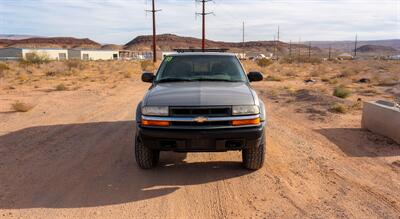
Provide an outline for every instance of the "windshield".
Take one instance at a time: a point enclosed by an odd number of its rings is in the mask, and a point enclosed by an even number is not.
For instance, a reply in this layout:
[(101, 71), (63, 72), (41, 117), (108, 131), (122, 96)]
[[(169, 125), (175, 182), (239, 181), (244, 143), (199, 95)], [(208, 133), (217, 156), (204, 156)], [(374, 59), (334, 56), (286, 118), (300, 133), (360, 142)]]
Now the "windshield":
[(246, 76), (237, 58), (233, 56), (203, 55), (189, 55), (187, 56), (167, 56), (161, 65), (156, 77), (156, 82), (188, 81), (219, 81), (242, 82), (247, 81)]

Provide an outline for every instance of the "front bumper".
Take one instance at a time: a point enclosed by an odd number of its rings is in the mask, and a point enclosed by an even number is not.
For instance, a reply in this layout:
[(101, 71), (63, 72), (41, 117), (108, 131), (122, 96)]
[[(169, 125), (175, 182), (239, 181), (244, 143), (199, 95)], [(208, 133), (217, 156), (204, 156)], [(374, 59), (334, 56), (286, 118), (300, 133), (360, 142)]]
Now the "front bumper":
[(262, 142), (264, 138), (264, 132), (265, 122), (262, 122), (260, 126), (231, 128), (227, 129), (197, 129), (193, 130), (189, 129), (179, 129), (159, 128), (143, 127), (139, 124), (137, 127), (137, 136), (142, 142), (146, 146), (152, 149), (164, 151), (189, 152), (219, 152), (233, 150), (240, 150), (259, 146)]

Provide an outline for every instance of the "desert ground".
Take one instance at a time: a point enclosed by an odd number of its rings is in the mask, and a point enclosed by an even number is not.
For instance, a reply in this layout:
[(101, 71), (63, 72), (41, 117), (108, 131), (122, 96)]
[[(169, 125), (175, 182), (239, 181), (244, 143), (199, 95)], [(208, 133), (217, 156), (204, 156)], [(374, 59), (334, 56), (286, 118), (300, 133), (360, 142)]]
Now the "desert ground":
[(134, 61), (124, 61), (52, 62), (41, 64), (18, 62), (0, 62), (0, 218), (400, 218), (400, 145), (389, 139), (360, 128), (362, 101), (382, 99), (394, 101), (400, 97), (400, 63), (393, 61), (355, 61), (332, 61), (312, 63), (290, 63), (284, 62), (264, 63), (244, 62), (245, 69), (262, 71), (266, 77), (264, 81), (252, 84), (266, 104), (268, 117), (266, 162), (263, 168), (257, 171), (249, 171), (241, 168), (241, 152), (219, 153), (191, 153), (187, 154), (161, 153), (160, 167), (150, 170), (140, 170), (134, 160), (133, 151), (135, 128), (135, 108), (150, 85), (139, 81), (142, 69), (152, 70), (151, 64)]

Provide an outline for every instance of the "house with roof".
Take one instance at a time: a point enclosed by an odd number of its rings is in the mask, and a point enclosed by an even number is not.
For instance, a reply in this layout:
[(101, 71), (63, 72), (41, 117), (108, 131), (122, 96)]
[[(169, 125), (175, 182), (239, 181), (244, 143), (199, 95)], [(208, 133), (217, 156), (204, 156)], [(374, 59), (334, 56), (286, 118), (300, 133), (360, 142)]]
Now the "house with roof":
[(9, 60), (28, 59), (26, 58), (35, 54), (46, 57), (47, 58), (51, 60), (67, 60), (68, 58), (68, 51), (69, 50), (60, 48), (61, 49), (55, 48), (18, 48), (10, 47), (6, 48), (0, 48), (0, 60)]
[(68, 51), (68, 55), (69, 59), (89, 60), (118, 60), (119, 58), (119, 51), (109, 50), (105, 50), (87, 49), (69, 49)]

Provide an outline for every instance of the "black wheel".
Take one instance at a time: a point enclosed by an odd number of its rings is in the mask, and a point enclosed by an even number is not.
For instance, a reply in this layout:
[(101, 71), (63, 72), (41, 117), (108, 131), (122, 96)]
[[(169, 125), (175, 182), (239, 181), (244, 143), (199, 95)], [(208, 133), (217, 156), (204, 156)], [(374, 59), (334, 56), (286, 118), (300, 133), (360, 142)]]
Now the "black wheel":
[(160, 151), (156, 150), (153, 150), (143, 145), (140, 139), (141, 138), (136, 137), (135, 142), (135, 158), (137, 163), (140, 168), (145, 169), (149, 169), (155, 167), (158, 163), (159, 159)]
[(257, 147), (256, 147), (245, 149), (242, 151), (242, 155), (243, 163), (244, 167), (251, 170), (255, 170), (259, 169), (263, 166), (265, 158), (265, 137), (263, 137), (263, 139), (259, 146)]

